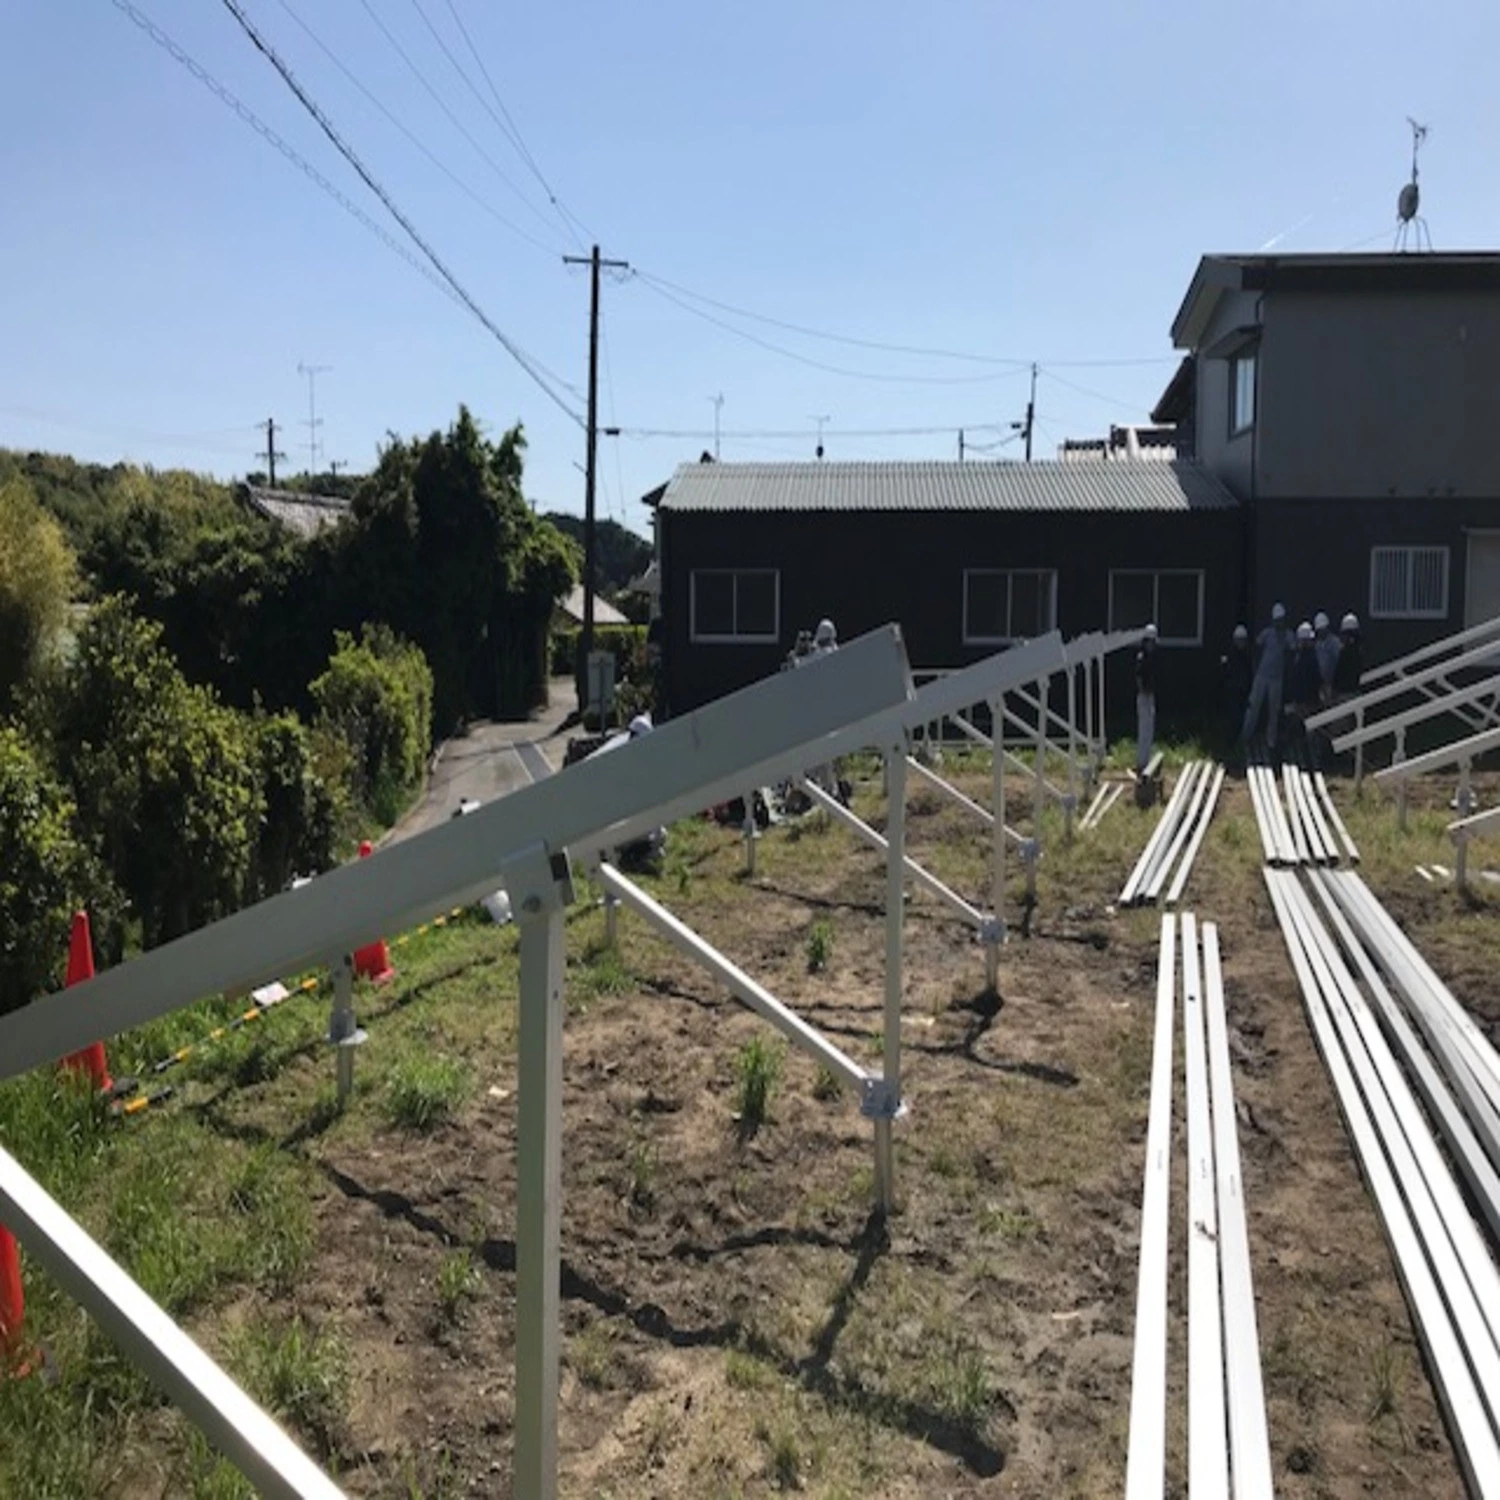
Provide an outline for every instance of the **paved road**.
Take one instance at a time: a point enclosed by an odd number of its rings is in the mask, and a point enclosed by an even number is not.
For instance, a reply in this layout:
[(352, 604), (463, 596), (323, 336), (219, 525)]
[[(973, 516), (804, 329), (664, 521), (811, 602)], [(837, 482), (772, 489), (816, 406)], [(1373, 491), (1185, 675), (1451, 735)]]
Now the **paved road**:
[(424, 831), (451, 817), (464, 798), (472, 798), (485, 804), (561, 767), (567, 737), (560, 728), (575, 703), (571, 679), (553, 681), (548, 708), (529, 721), (510, 723), (476, 723), (465, 736), (445, 742), (425, 796), (387, 835), (383, 843), (393, 843)]

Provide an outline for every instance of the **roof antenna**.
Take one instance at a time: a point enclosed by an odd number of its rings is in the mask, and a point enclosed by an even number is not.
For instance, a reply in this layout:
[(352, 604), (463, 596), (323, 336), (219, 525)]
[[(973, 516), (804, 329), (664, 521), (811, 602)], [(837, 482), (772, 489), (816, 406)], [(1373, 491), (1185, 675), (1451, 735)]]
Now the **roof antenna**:
[(817, 434), (816, 459), (823, 460), (825, 452), (823, 438), (825, 425), (832, 419), (826, 415), (814, 415), (809, 417), (809, 420), (817, 424)]
[(1398, 197), (1398, 220), (1394, 248), (1399, 251), (1414, 250), (1432, 250), (1432, 243), (1426, 220), (1419, 215), (1418, 153), (1428, 133), (1428, 127), (1408, 115), (1407, 120), (1412, 132), (1412, 164), (1410, 181), (1402, 187)]

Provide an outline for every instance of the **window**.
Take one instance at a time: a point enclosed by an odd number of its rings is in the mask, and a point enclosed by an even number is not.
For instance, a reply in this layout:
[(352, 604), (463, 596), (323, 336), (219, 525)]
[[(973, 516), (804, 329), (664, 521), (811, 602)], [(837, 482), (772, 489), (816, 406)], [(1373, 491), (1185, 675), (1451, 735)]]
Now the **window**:
[(1109, 629), (1116, 631), (1138, 630), (1154, 621), (1161, 645), (1194, 646), (1202, 644), (1204, 574), (1201, 570), (1170, 569), (1166, 570), (1111, 570), (1109, 577)]
[(964, 571), (963, 638), (966, 644), (1003, 644), (1044, 635), (1056, 627), (1056, 572), (1052, 570), (968, 570)]
[(1441, 619), (1448, 615), (1449, 549), (1445, 546), (1377, 546), (1371, 552), (1370, 615), (1375, 618)]
[(715, 643), (734, 642), (777, 642), (779, 635), (779, 571), (771, 569), (710, 569), (691, 572), (691, 611), (690, 632), (693, 642)]
[(1253, 352), (1240, 355), (1230, 361), (1230, 393), (1231, 405), (1230, 436), (1240, 433), (1253, 427), (1255, 420), (1256, 380), (1257, 356)]

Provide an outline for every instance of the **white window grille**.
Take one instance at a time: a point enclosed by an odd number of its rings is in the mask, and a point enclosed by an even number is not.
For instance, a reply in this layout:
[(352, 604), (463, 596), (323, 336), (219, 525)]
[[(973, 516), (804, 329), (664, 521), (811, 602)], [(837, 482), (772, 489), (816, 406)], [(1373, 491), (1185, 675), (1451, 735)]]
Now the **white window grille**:
[(1111, 570), (1109, 577), (1109, 629), (1119, 631), (1139, 630), (1149, 623), (1156, 623), (1160, 645), (1199, 646), (1203, 640), (1204, 570), (1184, 569), (1143, 570)]
[(1034, 639), (1056, 628), (1057, 571), (1042, 569), (965, 569), (963, 587), (963, 641), (970, 645), (1004, 645), (1017, 641)]
[(776, 643), (779, 638), (779, 571), (774, 569), (694, 569), (690, 577), (691, 638), (694, 643)]
[(1445, 619), (1449, 611), (1449, 548), (1445, 546), (1375, 546), (1371, 551), (1369, 615), (1374, 618), (1397, 619)]

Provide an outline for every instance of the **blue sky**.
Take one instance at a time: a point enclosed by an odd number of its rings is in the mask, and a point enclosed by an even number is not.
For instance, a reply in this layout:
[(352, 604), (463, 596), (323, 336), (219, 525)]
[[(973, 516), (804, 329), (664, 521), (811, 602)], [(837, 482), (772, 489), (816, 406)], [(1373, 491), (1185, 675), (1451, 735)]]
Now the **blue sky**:
[[(1172, 371), (1168, 326), (1201, 251), (1386, 249), (1409, 156), (1408, 113), (1432, 125), (1422, 162), (1423, 205), (1438, 249), (1500, 246), (1499, 7), (1440, 0), (1423, 7), (1352, 0), (1244, 5), (761, 3), (754, 6), (450, 0), (243, 0), (245, 10), (498, 327), (568, 386), (562, 399), (581, 413), (586, 367), (587, 278), (560, 263), (575, 234), (479, 99), (494, 101), (454, 19), (460, 16), (541, 173), (589, 236), (643, 274), (606, 282), (601, 419), (627, 432), (601, 441), (601, 512), (644, 527), (638, 497), (713, 439), (643, 437), (640, 431), (710, 432), (721, 391), (725, 459), (810, 458), (817, 416), (827, 416), (829, 457), (953, 457), (960, 426), (976, 446), (995, 443), (1025, 408), (1027, 360), (1039, 360), (1037, 451), (1144, 415)], [(307, 389), (298, 362), (330, 366), (317, 385), (326, 456), (366, 468), (385, 432), (429, 432), (465, 402), (493, 429), (523, 420), (530, 440), (526, 491), (545, 509), (582, 510), (582, 434), (485, 331), (310, 181), (106, 0), (0, 6), (0, 163), (6, 208), (0, 235), (0, 443), (238, 474), (255, 465), (256, 423), (275, 415), (292, 468), (306, 466)], [(138, 0), (140, 9), (375, 220), (402, 236), (229, 16), (213, 0)], [(972, 352), (1016, 365), (945, 359), (812, 338), (669, 292), (661, 282), (771, 318), (874, 343)], [(299, 18), (473, 196), (433, 165), (313, 42)], [(431, 86), (427, 91), (373, 19), (381, 19)], [(472, 93), (423, 20), (424, 13), (476, 87)]]

